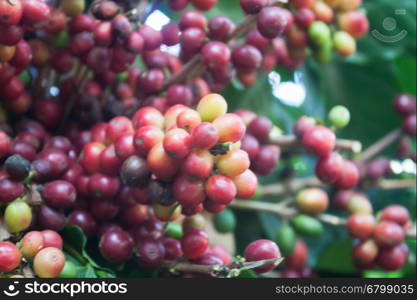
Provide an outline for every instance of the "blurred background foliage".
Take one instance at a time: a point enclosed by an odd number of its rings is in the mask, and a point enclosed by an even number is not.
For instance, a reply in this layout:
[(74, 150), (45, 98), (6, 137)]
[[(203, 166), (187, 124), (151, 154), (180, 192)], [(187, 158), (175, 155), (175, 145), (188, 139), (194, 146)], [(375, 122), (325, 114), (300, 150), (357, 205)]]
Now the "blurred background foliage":
[[(256, 84), (247, 89), (237, 82), (230, 84), (223, 93), (232, 109), (243, 108), (254, 110), (259, 114), (268, 116), (286, 133), (290, 133), (295, 120), (302, 115), (310, 115), (323, 120), (328, 110), (336, 104), (342, 104), (350, 109), (352, 116), (351, 124), (339, 134), (344, 138), (357, 139), (366, 147), (402, 123), (392, 108), (393, 97), (398, 93), (406, 92), (416, 95), (416, 0), (364, 0), (364, 8), (370, 20), (370, 34), (358, 42), (358, 53), (347, 59), (341, 59), (335, 56), (327, 65), (320, 65), (311, 59), (301, 68), (293, 72), (277, 69), (280, 81), (274, 80), (267, 74), (260, 76)], [(410, 277), (416, 277), (416, 244), (415, 239), (408, 241), (411, 253), (409, 263), (403, 270), (396, 272), (369, 271), (361, 274), (356, 271), (351, 262), (351, 253), (352, 242), (343, 229), (326, 226), (326, 231), (321, 237), (306, 241), (310, 251), (309, 263), (323, 276)], [(236, 239), (238, 250), (242, 251), (242, 247), (253, 240), (262, 237), (274, 239), (277, 231), (282, 222), (274, 216), (262, 213), (256, 214), (239, 212)], [(394, 202), (405, 205), (414, 213), (416, 208), (416, 191), (385, 191), (369, 190), (368, 192), (376, 211), (390, 203)], [(276, 97), (282, 82), (293, 82), (305, 89), (305, 98), (301, 106), (288, 105)], [(219, 0), (217, 7), (208, 13), (208, 17), (219, 15), (225, 15), (239, 23), (244, 17), (239, 7), (239, 0)], [(406, 36), (397, 42), (389, 43), (378, 40), (371, 31), (375, 30), (386, 36), (395, 36), (405, 30)], [(292, 160), (292, 163), (301, 161), (309, 167), (299, 176), (308, 176), (312, 174), (312, 162), (310, 157), (302, 155), (299, 160)], [(393, 18), (397, 24), (394, 29), (387, 30), (384, 21), (388, 18)], [(162, 5), (161, 10), (172, 19), (178, 19), (178, 14), (173, 14)], [(278, 171), (264, 180), (267, 182), (277, 181)], [(384, 155), (391, 155), (396, 148), (390, 147)], [(266, 201), (278, 201), (281, 199), (262, 199)]]

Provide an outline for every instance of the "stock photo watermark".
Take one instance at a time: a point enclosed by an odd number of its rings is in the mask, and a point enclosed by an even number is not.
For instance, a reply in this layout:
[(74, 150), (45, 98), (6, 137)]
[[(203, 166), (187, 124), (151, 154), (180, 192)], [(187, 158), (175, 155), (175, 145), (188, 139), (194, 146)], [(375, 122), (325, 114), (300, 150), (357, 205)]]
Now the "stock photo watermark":
[[(387, 33), (387, 34), (381, 33), (379, 30), (375, 29), (370, 32), (373, 36), (373, 37), (382, 42), (387, 43), (396, 43), (404, 39), (408, 34), (407, 30), (403, 29), (399, 29), (398, 26), (397, 19), (394, 17), (386, 17), (382, 22), (382, 27)], [(404, 9), (396, 9), (394, 12), (394, 16), (403, 16), (407, 14), (407, 11)], [(393, 33), (397, 31), (400, 31), (394, 34)], [(391, 35), (388, 34), (389, 32)]]

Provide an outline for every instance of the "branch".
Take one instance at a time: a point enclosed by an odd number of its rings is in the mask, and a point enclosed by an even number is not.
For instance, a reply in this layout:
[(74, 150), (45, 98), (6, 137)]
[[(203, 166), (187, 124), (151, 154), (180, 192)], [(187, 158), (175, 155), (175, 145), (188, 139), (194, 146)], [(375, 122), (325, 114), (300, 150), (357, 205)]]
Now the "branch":
[[(271, 137), (270, 139), (270, 143), (276, 145), (277, 145), (283, 148), (293, 149), (302, 147), (301, 142), (296, 136), (293, 136), (289, 135), (287, 136), (281, 136)], [(355, 153), (357, 153), (361, 152), (362, 148), (362, 144), (358, 141), (341, 139), (336, 140), (336, 149), (339, 150), (347, 151)]]
[(234, 262), (228, 265), (203, 265), (193, 264), (189, 262), (181, 261), (165, 261), (162, 266), (162, 268), (168, 269), (172, 272), (192, 273), (197, 274), (203, 274), (210, 275), (214, 277), (235, 277), (239, 276), (240, 272), (245, 269), (252, 269), (260, 267), (267, 267), (272, 266), (277, 267), (284, 259), (282, 258), (248, 262)]
[(396, 141), (403, 136), (402, 130), (400, 129), (395, 129), (379, 140), (364, 151), (362, 153), (359, 157), (358, 160), (362, 162), (366, 162), (370, 160), (386, 149), (388, 147)]
[[(186, 63), (180, 71), (174, 74), (166, 81), (162, 90), (163, 92), (167, 89), (172, 85), (181, 83), (185, 81), (190, 74), (192, 74), (196, 77), (199, 77), (206, 69), (200, 54), (196, 54), (190, 61)], [(249, 15), (238, 25), (225, 42), (228, 43), (234, 39), (248, 32), (252, 28), (255, 23), (257, 19), (257, 15)], [(289, 2), (287, 0), (277, 0), (270, 4), (270, 6), (275, 6), (284, 4)]]

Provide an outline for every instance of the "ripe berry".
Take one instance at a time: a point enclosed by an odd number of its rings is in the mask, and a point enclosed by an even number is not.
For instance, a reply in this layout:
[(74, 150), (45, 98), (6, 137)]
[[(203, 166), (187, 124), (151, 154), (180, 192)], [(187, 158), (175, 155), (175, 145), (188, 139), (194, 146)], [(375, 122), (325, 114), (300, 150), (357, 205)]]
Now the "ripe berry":
[(22, 254), (22, 256), (26, 258), (27, 259), (33, 259), (38, 252), (45, 247), (44, 243), (44, 239), (42, 233), (38, 231), (31, 231), (24, 235), (23, 239), (21, 241), (21, 245), (20, 250)]
[(400, 94), (398, 95), (397, 95), (394, 101), (394, 107), (397, 113), (404, 117), (411, 115), (416, 113), (416, 100), (412, 95), (406, 94)]
[(293, 252), (289, 255), (286, 256), (285, 261), (286, 267), (289, 268), (296, 270), (302, 270), (305, 266), (307, 261), (308, 255), (308, 249), (305, 243), (301, 240), (297, 240)]
[(203, 182), (197, 181), (192, 181), (185, 176), (181, 176), (174, 181), (172, 190), (174, 198), (183, 206), (196, 206), (203, 202), (206, 196), (204, 192), (204, 186)]
[(125, 160), (120, 170), (120, 177), (123, 184), (130, 187), (136, 187), (143, 186), (149, 179), (151, 174), (146, 164), (146, 160), (134, 155)]
[(221, 233), (227, 233), (232, 232), (235, 230), (236, 224), (236, 218), (232, 210), (228, 209), (226, 209), (221, 212), (213, 217), (213, 222), (216, 230)]
[(180, 159), (184, 158), (190, 153), (192, 144), (191, 143), (191, 137), (184, 129), (179, 128), (168, 131), (163, 141), (163, 146), (166, 153), (170, 156), (175, 158)]
[(73, 226), (77, 226), (81, 228), (87, 236), (91, 236), (95, 233), (97, 224), (95, 220), (89, 212), (81, 210), (74, 210), (69, 216), (68, 220), (68, 224)]
[(268, 4), (268, 0), (240, 0), (240, 3), (241, 7), (245, 13), (250, 14), (256, 14), (260, 12), (262, 8)]
[(10, 176), (12, 178), (19, 181), (24, 179), (28, 176), (30, 169), (30, 162), (19, 155), (13, 155), (9, 157), (8, 157), (4, 163), (4, 166), (6, 170)]
[(237, 189), (237, 193), (236, 198), (241, 199), (248, 199), (255, 195), (257, 188), (258, 183), (258, 179), (256, 175), (250, 170), (246, 170), (246, 171), (232, 179)]
[(375, 242), (374, 240), (370, 239), (362, 241), (358, 244), (353, 246), (352, 252), (352, 256), (355, 263), (359, 263), (359, 265), (369, 265), (373, 263), (377, 257), (379, 251), (378, 246)]
[(136, 247), (136, 254), (138, 259), (138, 263), (143, 266), (147, 268), (152, 268), (150, 269), (157, 268), (161, 264), (165, 256), (165, 249), (163, 244), (161, 240), (158, 240), (150, 238), (146, 238), (138, 243)]
[(241, 118), (234, 114), (227, 113), (216, 118), (213, 122), (214, 127), (216, 128), (219, 133), (219, 142), (222, 143), (230, 142), (234, 143), (240, 141), (245, 134), (246, 128)]
[(315, 214), (323, 212), (327, 209), (329, 201), (326, 191), (325, 193), (322, 189), (316, 188), (312, 188), (308, 189), (304, 189), (297, 194), (296, 201), (298, 207), (302, 212), (310, 214)]
[(235, 25), (228, 17), (224, 16), (215, 16), (210, 20), (208, 26), (210, 39), (219, 40), (223, 41), (227, 39), (236, 27)]
[(231, 179), (222, 175), (212, 175), (206, 183), (205, 188), (207, 195), (214, 203), (222, 205), (226, 205), (230, 204), (237, 194), (237, 189), (235, 185)]
[(171, 10), (175, 11), (179, 11), (185, 9), (187, 6), (189, 2), (189, 0), (168, 0), (168, 6)]
[(76, 190), (74, 186), (70, 183), (66, 181), (62, 180), (57, 180), (48, 183), (44, 187), (42, 194), (43, 197), (49, 206), (59, 209), (66, 209), (71, 208), (75, 204), (76, 198)]
[(187, 106), (191, 106), (191, 104), (193, 100), (193, 96), (191, 90), (185, 85), (173, 85), (168, 89), (166, 97), (168, 106), (172, 106), (177, 104), (181, 104)]
[[(245, 248), (244, 255), (245, 259), (249, 262), (274, 259), (280, 259), (281, 255), (280, 251), (277, 245), (273, 242), (269, 240), (258, 240), (251, 243)], [(276, 267), (275, 263), (268, 266), (255, 268), (254, 271), (258, 273), (264, 273), (272, 270)]]
[(105, 147), (104, 145), (99, 143), (94, 142), (88, 144), (83, 147), (83, 150), (80, 156), (79, 161), (80, 165), (83, 167), (86, 172), (92, 174), (98, 172), (100, 168), (100, 156)]
[(187, 176), (198, 179), (202, 180), (208, 178), (211, 173), (213, 169), (214, 163), (214, 158), (209, 151), (201, 149), (196, 149), (191, 151), (191, 152), (186, 158), (183, 162), (182, 170)]
[(181, 17), (179, 24), (181, 31), (185, 31), (186, 29), (194, 27), (203, 30), (207, 27), (207, 21), (205, 17), (202, 13), (195, 11), (192, 10), (185, 12)]
[(159, 48), (162, 43), (162, 34), (151, 27), (145, 24), (140, 27), (139, 32), (143, 38), (144, 40), (144, 50), (149, 51), (151, 51)]
[(355, 187), (358, 183), (360, 178), (360, 176), (358, 168), (353, 162), (345, 160), (343, 163), (341, 176), (340, 177), (335, 183), (336, 186), (340, 189), (351, 189)]
[(212, 9), (217, 3), (217, 0), (190, 0), (191, 4), (196, 8), (203, 11), (208, 11)]
[(392, 247), (396, 246), (400, 244), (404, 241), (404, 235), (405, 237), (404, 231), (402, 227), (396, 223), (389, 221), (382, 221), (376, 226), (374, 234), (374, 238), (376, 242), (379, 246), (386, 247)]
[(165, 250), (165, 258), (163, 259), (170, 260), (174, 260), (178, 258), (178, 257), (182, 255), (181, 242), (173, 238), (166, 237), (162, 239), (166, 252)]
[(65, 263), (65, 257), (62, 251), (59, 249), (51, 247), (48, 247), (41, 250), (35, 257), (33, 263), (33, 268), (36, 275), (41, 278), (53, 278), (58, 276), (61, 272), (64, 267)]
[(377, 258), (377, 261), (380, 267), (385, 270), (390, 271), (398, 270), (402, 268), (406, 262), (408, 257), (409, 251), (407, 244), (401, 244), (391, 248), (385, 248), (381, 249)]
[(231, 54), (229, 47), (225, 44), (217, 41), (207, 43), (201, 50), (204, 62), (208, 69), (213, 70), (222, 70), (230, 62)]
[(340, 178), (342, 174), (343, 160), (342, 156), (339, 153), (333, 152), (328, 155), (328, 156), (320, 158), (316, 165), (315, 172), (317, 177), (324, 183), (329, 184), (333, 184)]
[(323, 126), (318, 125), (304, 134), (302, 141), (303, 146), (307, 152), (317, 156), (324, 157), (328, 155), (335, 147), (336, 138), (334, 133), (329, 129)]
[(164, 120), (164, 116), (156, 109), (152, 107), (145, 107), (140, 109), (134, 114), (134, 115), (132, 119), (133, 125), (135, 129), (138, 129), (145, 126), (154, 126), (161, 129), (163, 128)]
[(210, 123), (205, 122), (200, 124), (193, 129), (191, 133), (191, 141), (193, 146), (200, 149), (210, 149), (216, 145), (219, 139), (219, 135), (218, 131), (214, 125)]
[(0, 272), (4, 272), (6, 273), (11, 271), (17, 268), (20, 264), (21, 259), (21, 255), (19, 250), (15, 245), (10, 242), (5, 242), (1, 241), (0, 244)]
[(284, 31), (288, 23), (287, 15), (284, 9), (277, 7), (265, 7), (260, 11), (257, 22), (257, 27), (259, 31), (264, 37), (269, 39), (273, 39), (281, 35)]
[(368, 214), (354, 213), (348, 219), (347, 226), (347, 230), (351, 237), (356, 238), (363, 240), (364, 240), (372, 236), (374, 232), (376, 224), (376, 220), (375, 220), (374, 216)]
[(129, 260), (132, 254), (133, 250), (133, 240), (131, 236), (126, 232), (122, 230), (114, 230), (110, 231), (106, 231), (101, 237), (99, 244), (99, 248), (102, 255), (109, 261), (119, 263), (124, 262)]
[(172, 177), (177, 173), (180, 163), (180, 162), (166, 153), (162, 141), (153, 147), (150, 151), (148, 155), (147, 160), (148, 167), (154, 175), (160, 179), (168, 179)]
[(209, 241), (207, 233), (205, 231), (198, 229), (188, 229), (185, 233), (181, 240), (181, 247), (184, 254), (188, 259), (197, 259), (201, 257), (207, 250)]
[(404, 120), (403, 127), (403, 131), (408, 135), (413, 138), (415, 138), (417, 133), (417, 119), (416, 114), (414, 114), (409, 116)]
[(62, 238), (57, 232), (50, 230), (44, 230), (40, 232), (42, 233), (44, 244), (44, 247), (52, 247), (60, 249), (64, 248), (63, 247), (63, 242)]
[(257, 174), (264, 176), (269, 174), (274, 171), (276, 167), (280, 157), (281, 151), (279, 147), (274, 145), (261, 146), (261, 147), (257, 156), (252, 162), (252, 166), (251, 167), (253, 171)]
[(191, 55), (196, 53), (200, 51), (200, 50), (203, 46), (206, 38), (206, 34), (205, 33), (202, 29), (195, 27), (190, 27), (184, 31), (180, 37), (180, 43), (183, 50), (187, 53), (191, 54)]
[(0, 3), (0, 24), (10, 25), (14, 25), (18, 24), (22, 17), (22, 4), (20, 0), (1, 0)]
[(368, 32), (369, 28), (369, 22), (365, 14), (361, 11), (350, 11), (340, 15), (338, 21), (340, 29), (348, 33), (356, 39), (358, 39), (362, 37)]
[(178, 25), (172, 22), (162, 27), (161, 31), (163, 44), (167, 45), (168, 46), (172, 46), (178, 44), (180, 40), (180, 33)]
[(262, 62), (262, 55), (260, 51), (255, 47), (251, 45), (244, 45), (234, 49), (232, 53), (232, 59), (234, 66), (240, 70), (251, 71), (259, 68)]
[(402, 226), (406, 224), (409, 220), (410, 216), (408, 211), (405, 207), (398, 205), (390, 205), (383, 209), (380, 215), (380, 220), (383, 221), (389, 221), (394, 222)]
[[(214, 215), (220, 213), (225, 209), (226, 209), (227, 205), (225, 205), (219, 204), (209, 199), (208, 199), (204, 201), (203, 206), (206, 211)], [(195, 214), (196, 212), (194, 212), (192, 213)], [(198, 213), (200, 213), (201, 212), (197, 212)]]
[(49, 229), (56, 231), (59, 231), (63, 229), (65, 225), (66, 221), (65, 215), (62, 213), (53, 209), (48, 206), (44, 205), (41, 205), (38, 211), (37, 220), (42, 228)]

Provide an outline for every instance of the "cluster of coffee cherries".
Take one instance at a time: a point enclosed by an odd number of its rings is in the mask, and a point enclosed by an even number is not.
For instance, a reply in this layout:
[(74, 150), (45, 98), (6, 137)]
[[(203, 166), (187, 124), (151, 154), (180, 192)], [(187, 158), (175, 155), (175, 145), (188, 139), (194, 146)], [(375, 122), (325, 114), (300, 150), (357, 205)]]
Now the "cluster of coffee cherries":
[(35, 275), (41, 278), (46, 278), (65, 277), (65, 274), (72, 272), (75, 267), (70, 262), (66, 262), (64, 254), (62, 250), (63, 245), (63, 241), (61, 237), (57, 232), (50, 230), (44, 230), (42, 231), (33, 231), (27, 232), (17, 244), (7, 241), (0, 242), (0, 272), (4, 273), (11, 278), (21, 278), (25, 277), (21, 273), (21, 267), (29, 265), (33, 271)]
[(382, 210), (376, 219), (371, 213), (354, 213), (348, 218), (347, 229), (351, 237), (355, 239), (352, 254), (355, 265), (360, 269), (372, 269), (378, 266), (385, 270), (391, 271), (401, 269), (407, 261), (409, 249), (405, 241), (405, 231), (412, 227), (408, 211), (403, 206), (395, 205), (390, 205)]
[[(339, 153), (335, 151), (336, 141), (336, 135), (331, 129), (321, 125), (317, 125), (315, 120), (309, 117), (303, 116), (295, 123), (293, 130), (295, 135), (297, 136), (306, 152), (310, 153), (318, 158), (315, 170), (316, 176), (325, 184), (341, 189), (352, 189), (359, 183), (360, 175), (359, 169), (354, 162), (343, 158)], [(349, 112), (343, 107), (336, 107), (330, 111), (329, 117), (333, 124), (340, 128), (345, 126), (349, 123), (350, 117)]]
[(394, 106), (395, 110), (400, 116), (404, 118), (402, 129), (406, 136), (402, 138), (398, 147), (397, 153), (400, 159), (412, 158), (416, 162), (416, 154), (412, 152), (412, 148), (410, 138), (416, 140), (416, 130), (417, 126), (416, 121), (416, 98), (409, 94), (398, 94), (394, 100)]
[(273, 123), (267, 117), (261, 116), (257, 116), (254, 112), (244, 109), (240, 109), (234, 113), (240, 116), (247, 127), (246, 134), (242, 140), (240, 148), (248, 153), (251, 163), (251, 170), (255, 173), (261, 176), (265, 176), (274, 171), (279, 161), (281, 153), (281, 150), (279, 146), (270, 144), (270, 136), (274, 131)]

